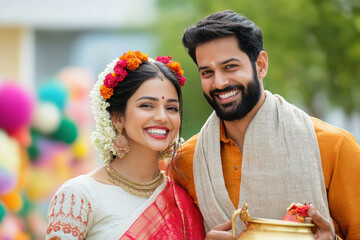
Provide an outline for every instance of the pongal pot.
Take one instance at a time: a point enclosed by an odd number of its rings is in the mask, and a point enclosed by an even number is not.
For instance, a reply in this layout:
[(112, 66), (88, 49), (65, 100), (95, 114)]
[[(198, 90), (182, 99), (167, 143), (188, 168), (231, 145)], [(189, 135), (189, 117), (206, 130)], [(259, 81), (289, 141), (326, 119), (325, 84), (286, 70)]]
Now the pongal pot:
[[(271, 219), (259, 218), (251, 218), (247, 208), (246, 202), (242, 208), (234, 211), (232, 217), (232, 228), (233, 240), (280, 240), (285, 239), (308, 240), (313, 240), (315, 239), (311, 229), (315, 225), (311, 223), (303, 223), (287, 221)], [(245, 226), (244, 230), (237, 236), (236, 235), (235, 218), (239, 215), (240, 219), (244, 222)]]

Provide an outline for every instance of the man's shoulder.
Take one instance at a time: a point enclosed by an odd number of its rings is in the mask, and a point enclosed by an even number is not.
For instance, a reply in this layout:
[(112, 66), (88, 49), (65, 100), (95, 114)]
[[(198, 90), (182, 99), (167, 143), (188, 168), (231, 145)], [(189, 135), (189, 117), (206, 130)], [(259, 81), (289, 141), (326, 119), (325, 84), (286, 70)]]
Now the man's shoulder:
[(186, 163), (187, 164), (193, 161), (194, 154), (196, 145), (199, 135), (199, 133), (197, 133), (186, 141), (184, 143), (181, 148), (180, 154), (179, 156), (182, 163)]
[(195, 149), (196, 144), (199, 137), (199, 133), (196, 134), (191, 137), (186, 141), (185, 141), (183, 145), (182, 144), (183, 149), (189, 149), (187, 150), (194, 149)]
[(357, 142), (354, 136), (349, 132), (341, 128), (328, 123), (314, 117), (311, 117), (312, 123), (313, 121), (314, 128), (319, 144), (324, 143), (327, 145), (335, 145), (339, 143), (341, 143), (352, 142), (353, 144), (357, 144)]
[(337, 137), (335, 138), (344, 137), (349, 137), (351, 134), (351, 136), (353, 135), (349, 132), (339, 127), (333, 125), (314, 117), (311, 117), (311, 119), (313, 123), (316, 134), (319, 135), (319, 134), (324, 135), (331, 137)]

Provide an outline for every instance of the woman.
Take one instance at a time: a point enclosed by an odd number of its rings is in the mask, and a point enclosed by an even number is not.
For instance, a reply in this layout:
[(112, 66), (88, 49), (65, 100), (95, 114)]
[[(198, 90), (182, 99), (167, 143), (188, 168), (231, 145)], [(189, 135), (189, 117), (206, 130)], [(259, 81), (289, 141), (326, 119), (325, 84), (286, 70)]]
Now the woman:
[(59, 188), (50, 204), (48, 215), (49, 225), (47, 231), (47, 239), (203, 239), (205, 235), (201, 215), (194, 205), (192, 200), (183, 189), (176, 185), (158, 169), (159, 162), (164, 156), (173, 157), (173, 153), (179, 146), (182, 111), (182, 98), (180, 86), (184, 86), (185, 80), (179, 63), (171, 61), (170, 57), (157, 57), (156, 61), (149, 61), (148, 56), (138, 51), (129, 51), (113, 61), (99, 76), (98, 81), (91, 93), (93, 109), (96, 123), (96, 129), (92, 136), (92, 141), (100, 153), (101, 157), (105, 164), (86, 175), (79, 176), (66, 182)]

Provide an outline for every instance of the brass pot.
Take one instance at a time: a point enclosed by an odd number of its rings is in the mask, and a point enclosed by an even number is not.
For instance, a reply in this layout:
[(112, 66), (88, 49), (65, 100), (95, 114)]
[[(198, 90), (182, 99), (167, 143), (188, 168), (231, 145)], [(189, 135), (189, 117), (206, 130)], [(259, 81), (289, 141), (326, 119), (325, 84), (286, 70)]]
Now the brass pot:
[[(232, 216), (232, 226), (233, 240), (271, 240), (291, 239), (304, 240), (315, 240), (314, 236), (311, 231), (311, 229), (315, 225), (311, 223), (301, 223), (286, 221), (270, 219), (260, 218), (251, 218), (247, 210), (247, 204), (244, 204), (244, 207), (235, 211)], [(235, 219), (238, 214), (241, 220), (245, 223), (245, 228), (236, 238)]]

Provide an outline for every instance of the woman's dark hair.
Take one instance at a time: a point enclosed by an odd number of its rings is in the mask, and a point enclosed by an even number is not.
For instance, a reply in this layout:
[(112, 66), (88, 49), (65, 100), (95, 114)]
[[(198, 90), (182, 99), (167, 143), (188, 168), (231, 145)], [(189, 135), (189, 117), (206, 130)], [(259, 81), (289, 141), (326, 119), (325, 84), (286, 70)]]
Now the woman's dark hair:
[[(159, 70), (168, 79), (169, 79), (174, 86), (177, 92), (179, 100), (180, 127), (179, 130), (179, 141), (181, 138), (182, 121), (183, 113), (183, 104), (181, 87), (178, 79), (176, 74), (171, 70), (164, 64), (160, 62), (151, 63), (147, 61), (143, 61), (141, 65), (136, 69), (132, 71), (127, 71), (128, 73), (122, 82), (119, 83), (114, 89), (114, 94), (110, 98), (106, 100), (110, 105), (106, 110), (111, 114), (118, 114), (124, 115), (125, 113), (128, 100), (137, 90), (144, 82), (152, 78), (159, 76)], [(155, 63), (156, 67), (153, 65)]]
[(187, 28), (184, 33), (182, 38), (183, 46), (187, 49), (188, 53), (195, 63), (197, 65), (196, 54), (196, 47), (200, 44), (217, 39), (235, 35), (237, 37), (240, 49), (247, 54), (253, 65), (254, 65), (260, 52), (263, 50), (262, 30), (250, 20), (244, 16), (230, 10), (226, 10), (221, 12), (217, 12), (210, 15), (201, 20), (194, 26)]

